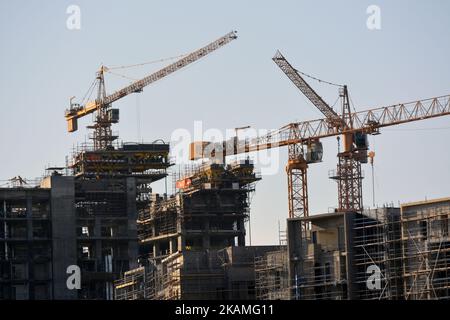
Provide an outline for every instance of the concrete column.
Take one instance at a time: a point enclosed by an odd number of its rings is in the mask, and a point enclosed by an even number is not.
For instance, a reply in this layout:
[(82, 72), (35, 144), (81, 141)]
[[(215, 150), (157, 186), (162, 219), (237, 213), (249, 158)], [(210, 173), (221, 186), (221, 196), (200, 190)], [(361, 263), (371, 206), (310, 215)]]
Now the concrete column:
[(172, 239), (169, 239), (169, 254), (172, 254), (173, 252), (173, 244)]
[(302, 261), (303, 263), (303, 252), (304, 252), (302, 240), (302, 222), (297, 219), (287, 219), (287, 253), (288, 261), (288, 279), (290, 279), (289, 285), (292, 289), (290, 292), (290, 300), (296, 300), (301, 299), (301, 291), (297, 288), (302, 278), (304, 278)]
[(177, 238), (172, 238), (169, 240), (169, 244), (170, 254), (176, 253), (178, 250), (177, 246), (178, 242), (177, 243)]
[[(181, 223), (181, 212), (177, 212), (177, 230), (178, 236), (176, 240), (177, 242), (177, 249), (180, 251), (184, 251), (186, 247), (185, 234), (184, 224)], [(181, 194), (177, 194), (177, 202), (180, 207), (183, 207), (183, 195)]]
[(134, 239), (128, 241), (128, 256), (130, 269), (136, 268), (138, 265), (138, 246), (137, 223), (137, 219), (136, 196), (136, 179), (132, 177), (126, 178), (126, 185), (127, 191), (126, 195), (127, 203), (127, 210), (128, 226), (127, 235), (130, 239)]
[(76, 220), (74, 202), (75, 195), (74, 178), (63, 176), (52, 176), (47, 178), (49, 187), (51, 187), (51, 209), (52, 231), (53, 260), (52, 262), (53, 284), (53, 298), (57, 300), (63, 299), (66, 300), (76, 299), (78, 295), (77, 290), (68, 290), (66, 282), (69, 275), (66, 273), (68, 266), (77, 264)]
[(179, 235), (176, 240), (177, 242), (177, 247), (179, 251), (184, 251), (186, 247), (185, 242), (185, 237), (183, 235)]
[(26, 209), (27, 227), (27, 239), (30, 240), (33, 238), (33, 233), (32, 214), (32, 197), (29, 195), (27, 195), (26, 202)]
[[(4, 236), (5, 240), (8, 238), (8, 231), (6, 221), (7, 220), (3, 220), (3, 225), (0, 227), (2, 227), (4, 232)], [(8, 255), (8, 243), (5, 241), (4, 244), (4, 258), (5, 260), (9, 260)], [(5, 199), (2, 204), (3, 206), (3, 212), (4, 216), (2, 217), (6, 218), (7, 213), (6, 212), (6, 208), (7, 208)]]
[(156, 257), (160, 255), (160, 249), (159, 242), (155, 242), (153, 245), (153, 257)]
[(357, 299), (356, 292), (357, 291), (355, 278), (354, 247), (354, 224), (356, 213), (352, 212), (345, 212), (344, 215), (345, 239), (346, 261), (346, 266), (347, 288), (347, 300), (353, 300)]
[(33, 256), (33, 250), (32, 246), (33, 240), (33, 233), (32, 210), (32, 197), (28, 194), (26, 198), (26, 210), (27, 228), (28, 252), (27, 256), (28, 256), (27, 262), (28, 280), (29, 278), (28, 285), (28, 299), (34, 300), (34, 291), (32, 285), (32, 280), (34, 279)]
[(240, 219), (238, 222), (238, 227), (240, 232), (241, 232), (238, 236), (238, 246), (245, 246), (245, 226), (244, 219)]
[(203, 228), (202, 243), (203, 249), (209, 249), (211, 245), (210, 242), (210, 226), (208, 218), (204, 218), (203, 224)]

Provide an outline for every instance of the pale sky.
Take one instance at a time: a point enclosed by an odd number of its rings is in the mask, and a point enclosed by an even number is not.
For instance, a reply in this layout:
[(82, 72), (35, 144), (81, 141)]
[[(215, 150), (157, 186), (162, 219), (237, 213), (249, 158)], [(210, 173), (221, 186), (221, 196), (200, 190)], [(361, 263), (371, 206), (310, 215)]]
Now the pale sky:
[[(329, 81), (348, 84), (355, 110), (360, 110), (450, 94), (450, 19), (450, 2), (444, 0), (422, 1), (400, 0), (393, 1), (355, 0), (333, 1), (113, 1), (0, 1), (0, 138), (0, 181), (19, 175), (30, 179), (42, 175), (46, 166), (62, 166), (75, 143), (84, 142), (91, 117), (79, 121), (80, 130), (73, 134), (67, 133), (64, 112), (71, 96), (83, 97), (100, 65), (127, 65), (176, 56), (199, 48), (232, 30), (238, 30), (238, 39), (198, 62), (146, 88), (143, 93), (124, 98), (113, 105), (121, 109), (121, 121), (115, 128), (123, 141), (170, 139), (175, 129), (193, 130), (195, 121), (203, 121), (203, 127), (223, 130), (247, 125), (264, 129), (278, 128), (291, 122), (321, 118), (321, 114), (290, 82), (271, 59), (278, 48), (297, 69)], [(381, 130), (383, 135), (370, 137), (371, 149), (375, 151), (375, 192), (378, 205), (450, 196), (450, 116)], [(271, 244), (278, 242), (278, 220), (284, 226), (287, 215), (287, 186), (284, 168), (287, 150), (281, 149), (280, 170), (258, 182), (252, 202), (252, 244)], [(310, 214), (324, 213), (337, 204), (337, 187), (328, 177), (328, 171), (335, 168), (337, 148), (336, 138), (324, 139), (324, 162), (310, 166), (309, 175)], [(81, 12), (81, 30), (69, 30), (66, 26), (68, 5), (79, 5)], [(381, 30), (368, 30), (366, 8), (377, 4), (381, 10)], [(310, 82), (330, 105), (337, 99), (337, 88)], [(370, 167), (365, 165), (364, 200), (366, 207), (372, 204)], [(125, 74), (134, 78), (141, 77), (165, 65), (157, 64), (135, 69)], [(111, 75), (106, 78), (107, 90), (111, 92), (127, 84), (126, 80)], [(164, 192), (163, 183), (155, 183), (154, 192)]]

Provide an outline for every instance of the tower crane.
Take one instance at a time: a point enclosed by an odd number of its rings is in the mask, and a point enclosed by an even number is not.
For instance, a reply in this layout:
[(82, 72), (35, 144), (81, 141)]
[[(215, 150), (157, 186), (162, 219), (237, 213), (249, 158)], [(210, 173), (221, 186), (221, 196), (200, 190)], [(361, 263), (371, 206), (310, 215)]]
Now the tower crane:
[[(338, 192), (339, 194), (338, 211), (353, 211), (358, 212), (362, 210), (361, 169), (361, 162), (367, 162), (367, 153), (368, 145), (365, 133), (345, 133), (352, 130), (353, 122), (350, 116), (350, 106), (347, 86), (326, 82), (329, 84), (339, 87), (342, 104), (342, 115), (340, 116), (320, 97), (304, 79), (299, 71), (295, 69), (278, 50), (273, 60), (302, 93), (325, 115), (328, 126), (342, 132), (344, 144), (344, 150), (338, 154), (339, 161), (337, 169), (332, 177), (338, 182)], [(308, 163), (320, 162), (320, 159), (304, 159), (303, 149), (303, 145), (289, 145), (289, 160), (286, 169), (288, 177), (289, 211), (289, 217), (308, 216), (307, 174), (306, 172)], [(310, 141), (309, 147), (313, 146), (316, 150), (321, 150), (321, 144), (316, 141)]]
[(141, 92), (143, 88), (202, 58), (203, 57), (224, 46), (233, 40), (237, 38), (237, 32), (233, 31), (220, 38), (152, 74), (149, 75), (109, 95), (106, 94), (105, 86), (104, 73), (109, 69), (103, 65), (96, 74), (97, 94), (97, 98), (83, 105), (72, 102), (74, 97), (71, 98), (70, 104), (70, 108), (66, 110), (65, 115), (68, 125), (68, 132), (75, 132), (78, 128), (78, 119), (90, 114), (95, 113), (94, 125), (87, 127), (94, 130), (93, 139), (95, 150), (102, 150), (112, 148), (112, 142), (118, 137), (113, 135), (111, 128), (112, 124), (118, 122), (119, 118), (119, 110), (111, 108), (112, 103), (132, 93)]
[(292, 123), (255, 138), (240, 140), (236, 137), (222, 142), (192, 142), (190, 148), (190, 160), (196, 160), (204, 158), (220, 159), (224, 161), (226, 156), (259, 151), (287, 146), (289, 153), (288, 163), (286, 169), (288, 181), (289, 218), (308, 216), (307, 169), (309, 164), (321, 161), (323, 152), (320, 139), (336, 136), (343, 136), (343, 151), (339, 151), (337, 169), (332, 177), (338, 181), (338, 211), (345, 212), (358, 212), (362, 211), (361, 163), (367, 163), (368, 155), (368, 148), (367, 135), (379, 135), (381, 128), (450, 115), (450, 95), (403, 103), (351, 113), (347, 86), (341, 86), (340, 95), (342, 99), (342, 113), (338, 114), (307, 84), (298, 71), (293, 68), (278, 51), (273, 59), (291, 80), (326, 117), (322, 119)]

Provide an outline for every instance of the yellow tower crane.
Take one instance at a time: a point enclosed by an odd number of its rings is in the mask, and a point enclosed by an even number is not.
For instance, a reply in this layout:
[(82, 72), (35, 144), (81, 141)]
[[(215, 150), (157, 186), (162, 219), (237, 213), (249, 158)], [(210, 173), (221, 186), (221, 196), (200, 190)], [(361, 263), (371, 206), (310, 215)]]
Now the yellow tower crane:
[(109, 95), (106, 94), (104, 77), (104, 73), (109, 69), (102, 65), (96, 76), (97, 97), (94, 101), (90, 101), (84, 105), (73, 103), (73, 96), (70, 100), (70, 108), (64, 113), (68, 124), (68, 132), (75, 132), (78, 128), (78, 119), (90, 114), (96, 113), (94, 125), (87, 127), (94, 130), (93, 139), (95, 150), (102, 150), (112, 148), (112, 143), (117, 137), (112, 134), (111, 125), (119, 121), (119, 110), (110, 108), (112, 103), (132, 93), (141, 92), (143, 88), (202, 58), (232, 41), (237, 38), (237, 32), (233, 31), (211, 43), (189, 54), (177, 61), (165, 67), (160, 70), (141, 79)]

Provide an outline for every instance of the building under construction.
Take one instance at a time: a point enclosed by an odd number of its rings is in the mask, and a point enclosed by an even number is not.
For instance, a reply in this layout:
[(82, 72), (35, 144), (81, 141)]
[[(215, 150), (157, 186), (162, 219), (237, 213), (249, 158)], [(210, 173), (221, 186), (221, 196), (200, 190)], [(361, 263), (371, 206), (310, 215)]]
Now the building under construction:
[(154, 259), (159, 259), (175, 252), (189, 250), (205, 250), (213, 248), (224, 248), (230, 246), (245, 246), (245, 224), (249, 217), (250, 203), (250, 195), (254, 190), (255, 182), (261, 179), (254, 170), (253, 163), (249, 160), (242, 160), (225, 166), (221, 164), (211, 163), (201, 165), (180, 177), (176, 183), (180, 191), (169, 198), (153, 195), (153, 200), (151, 206), (140, 213), (138, 223), (138, 230), (142, 255), (148, 255)]
[[(286, 256), (285, 265), (277, 260), (265, 258), (256, 271), (257, 282), (256, 289), (258, 299), (270, 299), (284, 296), (290, 299), (384, 299), (392, 300), (449, 299), (450, 270), (448, 226), (450, 210), (450, 198), (442, 199), (405, 204), (398, 208), (389, 207), (364, 211), (363, 214), (350, 214), (346, 220), (345, 213), (338, 212), (301, 218), (288, 219), (288, 245), (286, 251), (278, 251), (278, 257)], [(307, 237), (302, 239), (298, 231), (303, 221), (308, 225)], [(273, 269), (282, 277), (274, 278)], [(274, 279), (283, 286), (273, 286)]]
[[(52, 224), (55, 229), (59, 227), (58, 222), (51, 219), (51, 196), (50, 190), (18, 187), (0, 188), (0, 299), (50, 299), (58, 294), (52, 288), (52, 284), (55, 279), (55, 274), (51, 255), (58, 253), (58, 247), (53, 245)], [(53, 199), (52, 203), (56, 205), (57, 199)]]
[[(73, 174), (65, 175), (55, 172), (45, 178), (36, 186), (20, 186), (13, 188), (4, 188), (0, 190), (0, 219), (1, 225), (0, 240), (2, 244), (0, 254), (1, 297), (7, 299), (113, 299), (113, 281), (126, 271), (137, 266), (138, 248), (136, 221), (139, 212), (150, 206), (150, 183), (166, 177), (166, 169), (170, 164), (168, 160), (169, 145), (161, 143), (150, 144), (125, 144), (109, 150), (93, 150), (85, 146), (76, 151), (70, 164)], [(73, 265), (81, 267), (81, 290), (69, 290), (66, 284), (68, 267)]]
[(145, 297), (160, 299), (188, 299), (247, 298), (254, 297), (254, 257), (274, 247), (245, 247), (246, 230), (245, 225), (249, 217), (250, 197), (256, 183), (260, 178), (251, 160), (241, 160), (226, 165), (215, 163), (208, 163), (186, 169), (176, 180), (177, 193), (168, 198), (154, 195), (151, 205), (139, 215), (138, 230), (141, 268), (126, 273), (122, 279), (116, 283), (116, 298), (143, 297), (143, 293), (138, 293), (129, 278), (138, 275), (143, 279), (142, 272), (149, 283), (146, 285), (151, 287)]
[(279, 249), (279, 246), (231, 246), (221, 249), (199, 250), (189, 250), (182, 252), (177, 252), (170, 255), (158, 262), (152, 259), (147, 260), (145, 265), (125, 273), (121, 279), (115, 282), (115, 300), (138, 300), (142, 299), (173, 300), (252, 300), (256, 299), (255, 284), (255, 258), (266, 253)]
[[(56, 168), (35, 186), (21, 184), (0, 190), (0, 299), (358, 299), (449, 299), (449, 230), (450, 198), (369, 210), (364, 209), (362, 191), (362, 165), (370, 161), (373, 170), (374, 152), (369, 152), (368, 135), (377, 135), (386, 127), (450, 115), (450, 95), (353, 112), (347, 86), (334, 84), (305, 74), (294, 68), (279, 51), (272, 59), (293, 83), (324, 115), (323, 119), (291, 123), (261, 136), (239, 140), (238, 131), (247, 127), (235, 128), (236, 136), (223, 142), (194, 141), (191, 146), (190, 160), (203, 160), (203, 164), (173, 174), (176, 191), (172, 195), (152, 193), (151, 183), (166, 178), (170, 165), (168, 143), (118, 143), (111, 126), (119, 121), (119, 109), (112, 108), (112, 104), (189, 65), (236, 39), (238, 35), (233, 31), (161, 69), (110, 94), (106, 93), (105, 74), (114, 69), (103, 66), (97, 71), (95, 79), (81, 103), (74, 103), (72, 97), (65, 115), (69, 133), (78, 130), (78, 121), (88, 115), (94, 115), (94, 123), (90, 125), (92, 144), (78, 147), (64, 168)], [(287, 146), (288, 151), (287, 176), (288, 215), (286, 244), (271, 246), (246, 246), (246, 225), (250, 217), (250, 200), (257, 181), (261, 179), (249, 159), (226, 163), (226, 157)], [(323, 151), (321, 139), (339, 137), (338, 166), (332, 176), (338, 183), (338, 207), (335, 212), (321, 215), (309, 215), (307, 170), (310, 165), (321, 162)], [(338, 87), (342, 110), (340, 114), (324, 101), (305, 80), (303, 76)], [(75, 290), (67, 286), (68, 268), (78, 266), (81, 272), (81, 287)]]
[(170, 165), (168, 158), (169, 150), (169, 145), (162, 143), (138, 144), (133, 143), (120, 146), (110, 150), (92, 150), (85, 148), (75, 152), (71, 165), (74, 175), (74, 201), (77, 236), (77, 263), (82, 270), (83, 288), (79, 293), (79, 298), (92, 299), (113, 299), (113, 281), (122, 273), (137, 265), (138, 250), (136, 221), (139, 214), (146, 210), (150, 205), (151, 183), (166, 177), (166, 170)]

